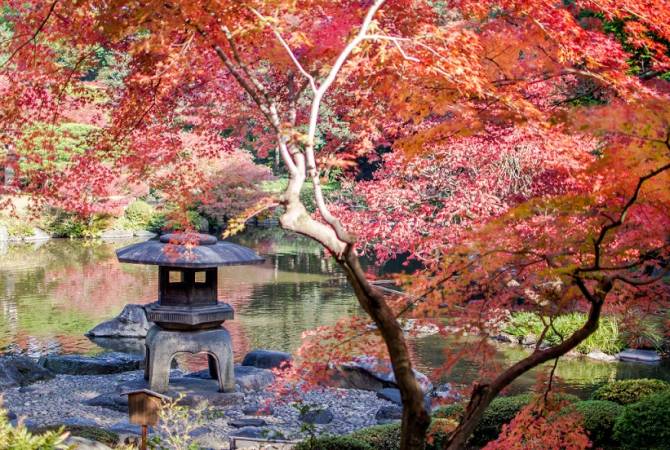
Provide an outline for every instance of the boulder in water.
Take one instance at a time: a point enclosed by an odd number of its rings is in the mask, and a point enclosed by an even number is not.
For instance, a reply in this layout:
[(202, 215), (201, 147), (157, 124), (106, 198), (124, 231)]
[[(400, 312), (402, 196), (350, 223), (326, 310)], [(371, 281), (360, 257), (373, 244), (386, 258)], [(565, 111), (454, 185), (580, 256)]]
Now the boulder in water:
[(116, 318), (109, 320), (98, 325), (88, 332), (86, 336), (93, 337), (124, 338), (144, 338), (153, 323), (148, 321), (144, 305), (128, 304)]

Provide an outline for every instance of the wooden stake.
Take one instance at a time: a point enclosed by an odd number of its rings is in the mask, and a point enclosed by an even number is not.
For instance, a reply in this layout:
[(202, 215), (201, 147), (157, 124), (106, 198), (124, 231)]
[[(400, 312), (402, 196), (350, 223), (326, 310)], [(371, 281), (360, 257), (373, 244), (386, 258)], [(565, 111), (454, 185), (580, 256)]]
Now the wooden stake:
[(147, 450), (147, 432), (148, 426), (146, 425), (142, 425), (141, 445), (141, 450)]

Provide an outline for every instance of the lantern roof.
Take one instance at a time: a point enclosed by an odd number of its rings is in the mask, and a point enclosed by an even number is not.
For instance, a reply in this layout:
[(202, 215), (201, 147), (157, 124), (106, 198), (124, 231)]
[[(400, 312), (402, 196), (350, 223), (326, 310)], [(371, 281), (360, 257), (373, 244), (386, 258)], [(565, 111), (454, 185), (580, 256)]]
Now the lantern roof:
[(265, 260), (250, 248), (224, 241), (218, 241), (215, 236), (197, 233), (171, 233), (163, 235), (158, 239), (154, 239), (124, 247), (116, 251), (117, 257), (120, 262), (139, 264), (147, 264), (171, 267), (192, 268), (206, 268), (229, 265), (259, 264)]

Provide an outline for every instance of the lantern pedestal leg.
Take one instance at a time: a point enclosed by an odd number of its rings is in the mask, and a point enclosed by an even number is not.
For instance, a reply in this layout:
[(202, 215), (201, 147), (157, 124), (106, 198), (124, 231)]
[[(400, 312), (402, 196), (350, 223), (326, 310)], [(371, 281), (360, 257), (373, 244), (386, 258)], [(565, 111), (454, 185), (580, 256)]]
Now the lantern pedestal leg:
[(235, 385), (231, 336), (224, 327), (203, 330), (187, 331), (166, 330), (154, 325), (147, 334), (146, 349), (145, 374), (148, 374), (149, 389), (158, 392), (166, 392), (168, 388), (170, 365), (172, 359), (178, 353), (207, 353), (210, 373), (218, 382), (220, 392), (234, 392)]

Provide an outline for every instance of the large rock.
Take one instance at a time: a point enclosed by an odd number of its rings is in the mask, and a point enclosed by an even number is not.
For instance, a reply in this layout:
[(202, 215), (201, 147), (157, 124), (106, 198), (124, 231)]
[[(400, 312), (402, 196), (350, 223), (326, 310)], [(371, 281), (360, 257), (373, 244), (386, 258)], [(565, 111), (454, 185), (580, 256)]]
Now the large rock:
[(109, 320), (98, 325), (88, 332), (86, 336), (93, 337), (128, 338), (144, 338), (153, 323), (147, 320), (146, 311), (142, 305), (128, 304), (116, 318)]
[(396, 405), (391, 405), (389, 406), (384, 406), (380, 407), (375, 416), (375, 418), (379, 424), (383, 424), (403, 419), (402, 418), (402, 406)]
[(241, 366), (253, 366), (259, 368), (266, 369), (279, 368), (284, 362), (289, 363), (292, 361), (292, 357), (289, 353), (277, 351), (261, 349), (255, 349), (245, 355)]
[(250, 366), (235, 366), (234, 370), (236, 383), (242, 391), (258, 391), (262, 390), (274, 382), (275, 378), (274, 374), (270, 370), (257, 368)]
[(627, 361), (631, 361), (649, 363), (657, 363), (661, 361), (661, 357), (656, 351), (652, 350), (626, 349), (617, 355), (620, 360)]
[(84, 404), (91, 406), (97, 406), (121, 412), (128, 413), (128, 399), (127, 395), (121, 395), (117, 392), (108, 393), (102, 394), (91, 399), (85, 401)]
[(328, 408), (323, 409), (311, 409), (304, 412), (300, 414), (300, 421), (311, 424), (317, 424), (321, 425), (331, 423), (334, 419), (334, 413)]
[(54, 374), (36, 363), (33, 359), (25, 356), (6, 356), (0, 358), (0, 390), (18, 386), (24, 386), (39, 381), (53, 378)]
[(29, 236), (24, 236), (23, 240), (31, 242), (40, 241), (45, 241), (51, 239), (51, 236), (40, 228), (34, 227), (33, 230), (33, 234)]
[[(398, 388), (390, 362), (370, 357), (357, 357), (353, 361), (346, 363), (334, 368), (331, 373), (331, 378), (328, 384), (338, 387), (368, 390), (378, 392), (385, 388)], [(434, 388), (427, 376), (420, 372), (414, 370), (415, 376), (423, 392), (428, 393)]]
[(41, 358), (39, 362), (41, 366), (55, 373), (75, 375), (103, 375), (138, 370), (142, 367), (143, 359), (141, 356), (122, 353), (107, 353), (100, 355), (91, 357), (80, 355), (51, 355)]
[[(274, 382), (275, 378), (274, 374), (269, 370), (265, 369), (261, 369), (251, 366), (245, 366), (235, 365), (234, 370), (235, 382), (240, 391), (259, 391), (263, 389)], [(185, 377), (188, 378), (211, 379), (208, 368), (200, 371), (187, 374)]]
[(93, 343), (102, 348), (113, 352), (117, 352), (141, 355), (144, 355), (145, 351), (145, 338), (120, 338), (87, 336)]
[(588, 358), (599, 361), (608, 362), (614, 362), (618, 360), (617, 356), (611, 355), (609, 355), (599, 350), (593, 350), (586, 355)]
[(132, 238), (134, 234), (132, 230), (104, 230), (100, 235), (101, 240), (110, 241), (122, 239), (127, 239)]
[(397, 405), (402, 405), (401, 395), (399, 389), (393, 388), (384, 388), (377, 392), (377, 397), (389, 401)]

